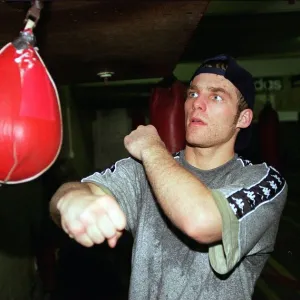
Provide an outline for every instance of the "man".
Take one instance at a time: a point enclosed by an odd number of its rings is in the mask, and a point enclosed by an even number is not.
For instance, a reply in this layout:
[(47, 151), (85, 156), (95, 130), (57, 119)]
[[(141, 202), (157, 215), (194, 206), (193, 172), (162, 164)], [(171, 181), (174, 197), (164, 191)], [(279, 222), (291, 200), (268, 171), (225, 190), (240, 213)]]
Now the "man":
[(222, 55), (206, 61), (198, 68), (192, 78), (185, 103), (186, 130), (187, 148), (173, 156), (168, 152), (153, 126), (141, 126), (124, 138), (125, 147), (134, 158), (120, 160), (111, 168), (83, 179), (81, 183), (68, 183), (62, 186), (53, 197), (50, 208), (54, 219), (75, 240), (88, 247), (106, 240), (113, 248), (125, 228), (133, 233), (134, 239), (130, 293), (130, 299), (223, 299), (251, 299), (255, 283), (273, 249), (281, 214), (286, 200), (287, 186), (281, 175), (273, 168), (265, 164), (254, 165), (235, 154), (235, 144), (246, 141), (252, 119), (255, 93), (252, 76), (228, 56)]

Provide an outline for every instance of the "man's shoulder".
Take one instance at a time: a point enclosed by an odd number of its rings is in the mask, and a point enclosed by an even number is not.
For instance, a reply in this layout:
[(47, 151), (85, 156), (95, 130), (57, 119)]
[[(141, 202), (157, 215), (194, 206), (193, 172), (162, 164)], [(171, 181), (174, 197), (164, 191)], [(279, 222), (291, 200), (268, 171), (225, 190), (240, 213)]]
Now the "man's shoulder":
[(244, 188), (250, 187), (260, 182), (265, 178), (272, 172), (272, 175), (276, 175), (284, 180), (283, 177), (276, 169), (264, 162), (259, 163), (255, 163), (248, 159), (246, 159), (240, 156), (236, 155), (234, 159), (229, 162), (221, 168), (218, 169), (218, 176), (222, 176), (222, 186), (234, 185), (241, 186), (246, 187)]
[(259, 178), (263, 179), (269, 175), (274, 177), (275, 178), (279, 178), (283, 181), (286, 181), (285, 180), (282, 174), (274, 167), (266, 162), (254, 163), (251, 161), (240, 156), (237, 156), (236, 160), (237, 164), (241, 170), (243, 175), (249, 175), (249, 176), (257, 179)]

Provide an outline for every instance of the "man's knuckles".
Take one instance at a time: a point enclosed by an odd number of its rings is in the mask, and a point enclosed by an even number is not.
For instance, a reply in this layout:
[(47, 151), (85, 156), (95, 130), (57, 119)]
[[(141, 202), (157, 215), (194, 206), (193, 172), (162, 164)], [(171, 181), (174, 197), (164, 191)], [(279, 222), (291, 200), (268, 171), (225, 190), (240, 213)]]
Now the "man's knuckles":
[(97, 226), (98, 228), (102, 233), (105, 237), (106, 238), (111, 238), (115, 236), (117, 232), (117, 229), (113, 223), (107, 215), (106, 215), (104, 216), (103, 216), (98, 219), (97, 220)]
[(86, 247), (90, 247), (94, 245), (94, 243), (91, 239), (87, 234), (82, 234), (74, 237), (77, 242)]
[(105, 238), (102, 233), (97, 227), (96, 225), (92, 225), (88, 227), (86, 231), (89, 237), (95, 244), (99, 244), (104, 242)]
[(65, 226), (67, 230), (67, 233), (69, 233), (73, 235), (74, 236), (78, 236), (84, 234), (86, 230), (84, 225), (76, 220), (72, 220), (74, 221), (65, 222)]

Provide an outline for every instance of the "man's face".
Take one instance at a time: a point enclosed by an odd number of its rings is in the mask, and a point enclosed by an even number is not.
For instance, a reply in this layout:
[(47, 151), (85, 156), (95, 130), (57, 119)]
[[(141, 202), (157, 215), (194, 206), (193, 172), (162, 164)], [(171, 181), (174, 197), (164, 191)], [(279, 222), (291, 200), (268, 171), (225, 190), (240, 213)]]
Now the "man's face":
[(199, 75), (194, 78), (187, 93), (187, 98), (185, 104), (186, 138), (188, 144), (193, 146), (206, 148), (224, 144), (234, 137), (235, 134), (238, 130), (237, 112), (238, 102), (237, 90), (233, 84), (222, 76), (213, 74), (208, 74), (204, 73)]

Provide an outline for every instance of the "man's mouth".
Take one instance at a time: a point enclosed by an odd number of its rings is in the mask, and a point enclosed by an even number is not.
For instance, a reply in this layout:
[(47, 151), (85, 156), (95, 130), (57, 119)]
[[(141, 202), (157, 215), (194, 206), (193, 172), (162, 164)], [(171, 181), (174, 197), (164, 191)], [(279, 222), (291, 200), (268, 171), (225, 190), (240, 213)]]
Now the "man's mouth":
[(194, 116), (191, 120), (191, 125), (207, 125), (202, 119), (195, 117)]

